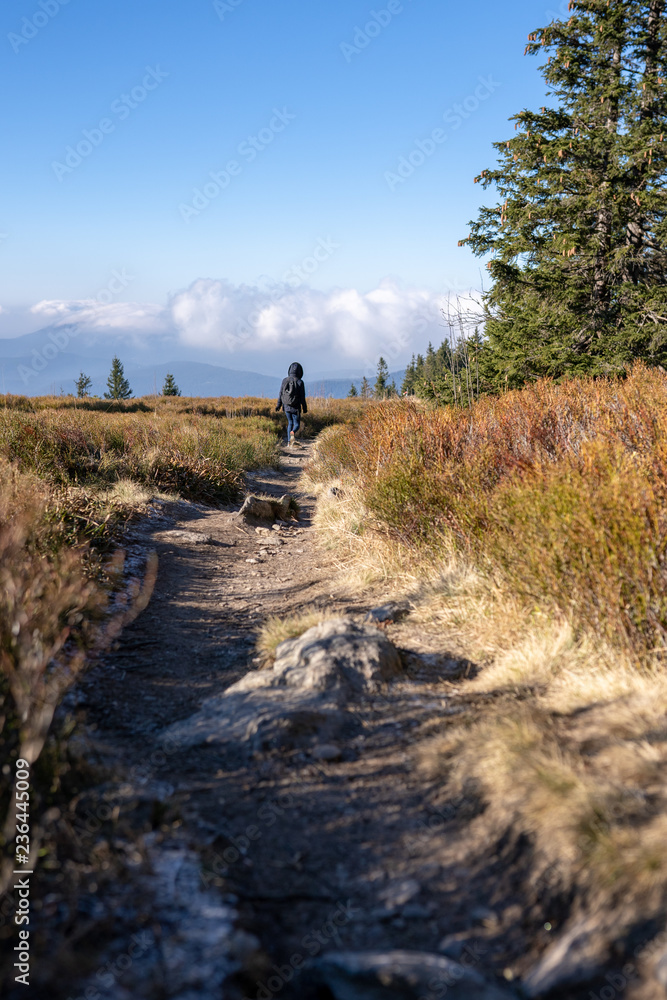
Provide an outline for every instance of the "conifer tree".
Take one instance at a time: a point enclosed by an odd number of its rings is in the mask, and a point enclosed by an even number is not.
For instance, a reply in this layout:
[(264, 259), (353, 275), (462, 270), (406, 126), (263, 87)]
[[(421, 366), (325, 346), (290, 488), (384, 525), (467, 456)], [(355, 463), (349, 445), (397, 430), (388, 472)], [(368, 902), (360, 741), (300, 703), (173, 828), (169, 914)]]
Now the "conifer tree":
[(174, 376), (168, 372), (163, 383), (162, 394), (164, 396), (180, 396), (181, 392), (175, 381)]
[(369, 399), (372, 393), (371, 387), (369, 382), (365, 375), (362, 379), (360, 387), (360, 395), (362, 399)]
[(378, 361), (376, 377), (374, 387), (374, 396), (378, 399), (382, 399), (386, 397), (388, 392), (388, 385), (387, 381), (389, 373), (387, 364), (384, 358), (381, 355)]
[(75, 381), (75, 385), (77, 393), (77, 398), (87, 398), (90, 394), (90, 389), (92, 385), (92, 379), (82, 372), (81, 372), (79, 376)]
[(114, 356), (110, 373), (107, 382), (108, 392), (104, 392), (104, 398), (114, 400), (123, 400), (132, 397), (132, 392), (128, 380), (125, 378), (123, 366), (118, 357)]
[(413, 354), (410, 361), (406, 367), (401, 389), (401, 395), (414, 395), (416, 387), (416, 359), (414, 353)]
[(359, 394), (357, 389), (354, 383), (352, 383), (348, 392), (347, 397), (350, 398), (356, 398)]
[(557, 20), (529, 35), (526, 53), (549, 55), (542, 71), (555, 107), (521, 111), (511, 119), (518, 133), (507, 141), (494, 144), (500, 155), (496, 169), (483, 171), (474, 181), (495, 186), (500, 204), (482, 209), (465, 241), (478, 256), (493, 254), (488, 266), (494, 283), (485, 300), (488, 349), (480, 353), (480, 369), (497, 387), (514, 386), (541, 375), (619, 372), (634, 357), (667, 364), (667, 23), (664, 0), (571, 0), (569, 20)]

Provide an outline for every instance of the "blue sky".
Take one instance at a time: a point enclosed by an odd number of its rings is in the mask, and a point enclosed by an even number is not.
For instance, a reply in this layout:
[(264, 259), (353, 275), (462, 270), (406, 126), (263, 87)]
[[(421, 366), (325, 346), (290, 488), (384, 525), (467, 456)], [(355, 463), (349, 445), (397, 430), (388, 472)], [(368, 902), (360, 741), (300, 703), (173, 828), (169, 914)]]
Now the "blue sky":
[[(286, 282), (293, 288), (289, 309), (310, 310), (309, 288), (324, 293), (345, 290), (358, 302), (378, 288), (417, 290), (435, 296), (479, 286), (479, 262), (457, 244), (484, 195), (471, 178), (495, 159), (491, 143), (509, 135), (508, 116), (545, 100), (537, 62), (522, 55), (527, 33), (550, 20), (557, 5), (525, 0), (503, 5), (484, 0), (452, 4), (431, 0), (282, 0), (67, 0), (8, 0), (0, 11), (1, 95), (5, 140), (0, 227), (0, 334), (8, 337), (39, 326), (44, 316), (25, 311), (43, 300), (66, 305), (93, 301), (122, 317), (121, 303), (150, 304), (154, 315), (195, 288), (195, 304), (181, 312), (181, 334), (188, 343), (215, 344), (217, 300)], [(196, 333), (202, 309), (207, 310), (208, 333)], [(284, 319), (272, 326), (274, 340), (284, 329)], [(319, 296), (323, 316), (331, 312), (329, 301)]]

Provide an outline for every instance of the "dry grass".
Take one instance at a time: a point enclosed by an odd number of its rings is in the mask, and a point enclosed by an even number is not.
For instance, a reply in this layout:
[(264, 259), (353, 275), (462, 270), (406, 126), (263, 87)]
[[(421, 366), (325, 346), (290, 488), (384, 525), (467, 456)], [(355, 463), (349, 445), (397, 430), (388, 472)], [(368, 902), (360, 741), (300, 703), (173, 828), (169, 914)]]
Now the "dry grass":
[(341, 569), (357, 588), (382, 578), (410, 599), (413, 622), (442, 631), (448, 648), (457, 647), (483, 668), (465, 687), (465, 697), (493, 693), (492, 703), (443, 720), (441, 733), (418, 748), (418, 761), (446, 797), (473, 796), (485, 804), (476, 826), (491, 850), (504, 831), (527, 835), (534, 848), (534, 880), (551, 866), (550, 890), (568, 896), (574, 889), (627, 919), (659, 913), (667, 897), (667, 862), (659, 844), (667, 829), (667, 791), (662, 776), (667, 760), (667, 677), (663, 669), (667, 622), (667, 376), (637, 365), (625, 381), (546, 383), (462, 410), (429, 411), (399, 402), (371, 408), (355, 428), (334, 428), (323, 435), (307, 475), (320, 491), (316, 523), (324, 544), (335, 546)]
[(427, 410), (405, 401), (370, 407), (354, 428), (336, 428), (321, 442), (310, 474), (312, 478), (354, 484), (363, 505), (363, 529), (384, 535), (422, 560), (454, 554), (484, 570), (530, 605), (542, 607), (642, 656), (656, 656), (667, 650), (667, 374), (637, 365), (625, 380), (572, 381), (559, 386), (544, 380), (533, 387), (476, 403), (470, 410)]
[[(4, 462), (0, 462), (0, 720), (0, 757), (4, 763), (21, 758), (33, 763), (40, 757), (58, 702), (83, 665), (83, 653), (76, 647), (86, 641), (85, 622), (102, 608), (103, 595), (88, 570), (86, 545), (65, 545), (48, 517), (49, 491), (34, 475), (21, 473)], [(4, 848), (14, 837), (13, 768), (6, 766), (0, 775), (0, 841)], [(0, 878), (0, 891), (4, 891), (12, 867), (4, 865)]]
[(275, 658), (277, 647), (286, 640), (299, 637), (311, 628), (334, 616), (326, 611), (313, 611), (286, 617), (276, 616), (269, 616), (262, 625), (258, 632), (255, 648), (260, 658), (260, 668), (272, 667)]

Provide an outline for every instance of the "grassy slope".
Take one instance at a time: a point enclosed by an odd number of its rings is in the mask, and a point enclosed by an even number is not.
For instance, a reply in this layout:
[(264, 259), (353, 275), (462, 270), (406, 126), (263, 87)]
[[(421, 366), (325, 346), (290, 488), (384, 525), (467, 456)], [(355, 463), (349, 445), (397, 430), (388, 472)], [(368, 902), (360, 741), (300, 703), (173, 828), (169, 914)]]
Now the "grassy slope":
[[(625, 381), (572, 381), (559, 386), (546, 382), (475, 405), (471, 410), (434, 410), (404, 402), (371, 407), (358, 426), (329, 430), (321, 439), (309, 478), (320, 487), (319, 524), (323, 533), (332, 537), (346, 569), (359, 585), (379, 575), (393, 579), (413, 600), (415, 620), (438, 624), (484, 667), (466, 690), (495, 693), (493, 713), (466, 713), (443, 722), (442, 733), (419, 750), (420, 763), (453, 794), (471, 790), (487, 805), (481, 821), (491, 846), (503, 832), (527, 836), (533, 848), (536, 880), (549, 872), (545, 890), (562, 899), (582, 898), (586, 908), (605, 907), (613, 914), (614, 932), (621, 939), (626, 925), (661, 914), (667, 893), (667, 795), (661, 775), (667, 762), (665, 651), (667, 623), (665, 551), (667, 543), (667, 374), (637, 366)], [(337, 497), (321, 486), (339, 485)]]

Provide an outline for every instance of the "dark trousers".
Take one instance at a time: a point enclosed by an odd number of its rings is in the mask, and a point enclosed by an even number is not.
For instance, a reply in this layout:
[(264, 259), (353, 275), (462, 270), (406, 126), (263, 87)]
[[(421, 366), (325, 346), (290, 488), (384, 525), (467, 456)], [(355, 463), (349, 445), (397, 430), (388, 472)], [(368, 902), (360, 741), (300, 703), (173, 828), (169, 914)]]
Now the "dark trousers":
[(298, 432), (300, 425), (300, 412), (286, 412), (287, 422), (287, 442), (289, 445), (291, 431)]

